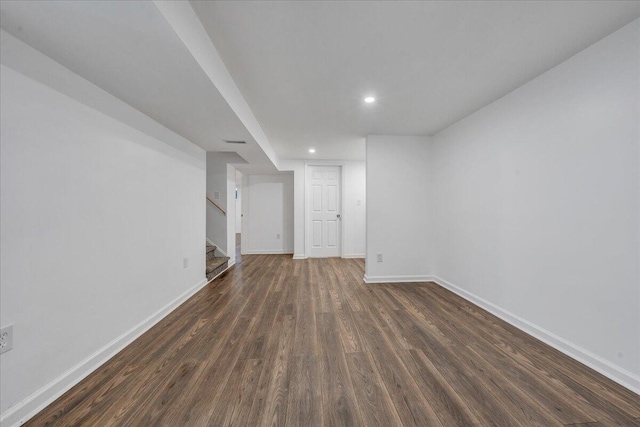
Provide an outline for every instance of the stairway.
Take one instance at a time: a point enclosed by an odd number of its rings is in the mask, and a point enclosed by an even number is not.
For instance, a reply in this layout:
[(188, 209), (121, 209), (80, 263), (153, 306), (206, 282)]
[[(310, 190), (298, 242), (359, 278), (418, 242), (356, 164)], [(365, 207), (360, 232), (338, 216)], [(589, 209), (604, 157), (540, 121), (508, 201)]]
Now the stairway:
[(207, 245), (206, 250), (206, 274), (207, 280), (211, 280), (228, 267), (228, 257), (215, 257), (216, 246)]

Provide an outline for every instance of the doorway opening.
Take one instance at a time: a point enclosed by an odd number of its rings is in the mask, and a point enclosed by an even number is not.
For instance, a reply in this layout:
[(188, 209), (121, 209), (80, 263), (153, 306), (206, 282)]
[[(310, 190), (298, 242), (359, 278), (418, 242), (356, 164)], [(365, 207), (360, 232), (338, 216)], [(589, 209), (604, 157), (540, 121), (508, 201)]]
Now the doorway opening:
[(240, 171), (236, 170), (235, 183), (235, 247), (236, 263), (241, 263), (242, 243), (243, 214), (242, 207), (242, 197), (243, 181), (244, 175)]

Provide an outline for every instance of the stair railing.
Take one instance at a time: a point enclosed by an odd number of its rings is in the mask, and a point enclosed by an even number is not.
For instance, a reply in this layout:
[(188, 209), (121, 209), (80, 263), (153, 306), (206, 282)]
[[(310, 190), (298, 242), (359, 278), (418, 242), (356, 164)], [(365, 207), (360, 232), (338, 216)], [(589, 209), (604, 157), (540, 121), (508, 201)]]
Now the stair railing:
[(226, 211), (221, 207), (208, 195), (206, 195), (206, 198), (208, 202), (209, 202), (219, 210), (226, 216)]

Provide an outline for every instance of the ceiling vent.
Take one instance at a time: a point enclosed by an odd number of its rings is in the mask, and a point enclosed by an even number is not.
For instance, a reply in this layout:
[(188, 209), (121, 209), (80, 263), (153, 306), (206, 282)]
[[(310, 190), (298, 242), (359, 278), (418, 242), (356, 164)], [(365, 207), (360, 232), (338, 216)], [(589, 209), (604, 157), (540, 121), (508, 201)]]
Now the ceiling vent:
[(224, 142), (231, 144), (246, 144), (246, 141), (242, 140), (224, 140)]

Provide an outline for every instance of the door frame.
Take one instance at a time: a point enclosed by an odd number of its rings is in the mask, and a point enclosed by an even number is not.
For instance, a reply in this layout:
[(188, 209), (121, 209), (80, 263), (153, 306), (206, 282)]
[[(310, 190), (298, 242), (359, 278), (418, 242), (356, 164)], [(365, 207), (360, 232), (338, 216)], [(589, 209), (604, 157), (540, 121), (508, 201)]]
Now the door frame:
[(248, 240), (247, 231), (247, 219), (246, 219), (249, 201), (248, 195), (246, 191), (245, 191), (249, 177), (249, 175), (245, 173), (241, 172), (242, 176), (242, 180), (240, 186), (241, 202), (241, 255), (246, 255), (247, 245), (247, 238)]
[(309, 215), (308, 211), (310, 204), (309, 198), (311, 196), (308, 190), (309, 178), (309, 173), (310, 167), (317, 166), (332, 166), (339, 167), (341, 177), (340, 182), (341, 190), (340, 200), (341, 206), (340, 213), (341, 217), (340, 226), (340, 258), (344, 258), (345, 240), (345, 183), (345, 175), (344, 171), (346, 163), (338, 161), (305, 161), (304, 174), (304, 226), (305, 258), (309, 258), (310, 250), (310, 234), (311, 230), (309, 224)]

